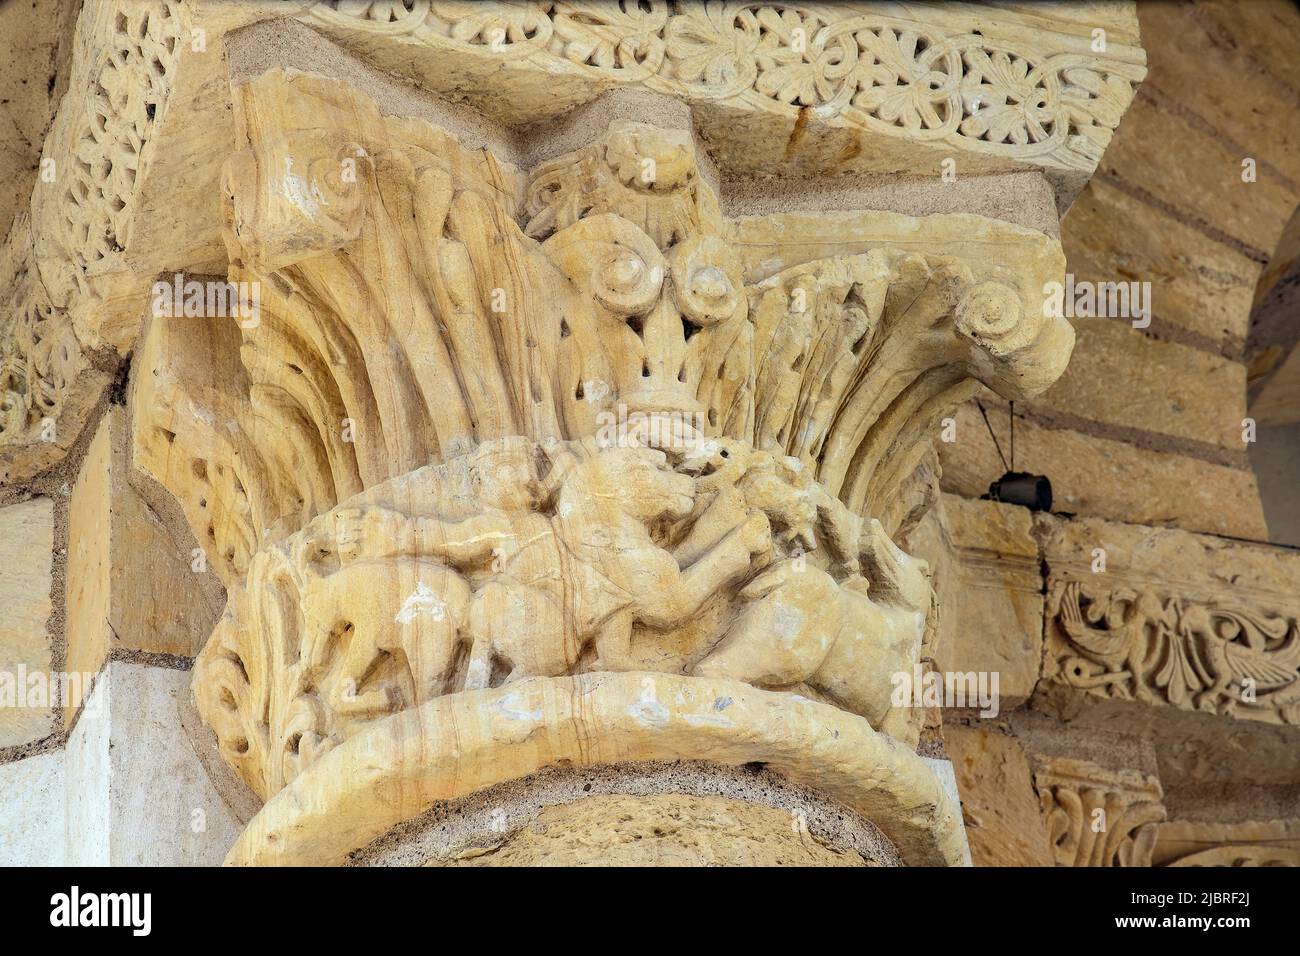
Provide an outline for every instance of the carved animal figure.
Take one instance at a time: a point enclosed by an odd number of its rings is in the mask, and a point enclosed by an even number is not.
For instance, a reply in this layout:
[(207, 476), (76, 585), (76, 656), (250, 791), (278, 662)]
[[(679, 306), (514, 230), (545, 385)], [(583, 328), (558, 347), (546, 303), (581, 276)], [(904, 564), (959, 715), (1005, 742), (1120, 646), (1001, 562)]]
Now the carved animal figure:
[(471, 594), (468, 582), (453, 570), (426, 559), (390, 560), (365, 559), (346, 563), (332, 574), (310, 578), (302, 589), (301, 607), (306, 629), (302, 646), (308, 669), (335, 712), (346, 717), (374, 716), (424, 702), (450, 691), (461, 633), (467, 619)]
[[(567, 451), (558, 456), (541, 496), (553, 502), (552, 513), (491, 508), (458, 521), (407, 515), (376, 507), (340, 516), (349, 556), (381, 554), (433, 559), (481, 580), (473, 594), (464, 624), (471, 650), (465, 689), (489, 686), (495, 662), (508, 667), (507, 683), (529, 676), (554, 676), (571, 672), (587, 644), (594, 641), (600, 670), (626, 669), (633, 622), (667, 630), (697, 612), (705, 601), (751, 570), (754, 556), (771, 549), (770, 528), (762, 513), (745, 513), (685, 567), (652, 539), (652, 527), (688, 517), (695, 504), (694, 478), (672, 472), (662, 451), (635, 447), (603, 449), (582, 462)], [(438, 667), (446, 654), (438, 651), (431, 666)]]
[(861, 539), (862, 563), (872, 578), (855, 573), (839, 584), (828, 574), (798, 558), (784, 560), (771, 567), (739, 592), (747, 604), (716, 646), (692, 668), (694, 674), (737, 679), (760, 686), (784, 689), (804, 682), (866, 719), (875, 728), (895, 736), (905, 736), (913, 715), (892, 709), (893, 675), (912, 672), (919, 660), (932, 602), (927, 562), (906, 556), (891, 543), (878, 522), (872, 521)]
[[(1072, 644), (1089, 659), (1104, 666), (1107, 672), (1099, 679), (1114, 684), (1123, 679), (1130, 679), (1135, 699), (1152, 704), (1158, 700), (1146, 682), (1145, 660), (1149, 651), (1150, 635), (1174, 624), (1158, 598), (1149, 591), (1120, 593), (1121, 600), (1112, 600), (1107, 607), (1103, 627), (1091, 627), (1084, 619), (1082, 585), (1078, 582), (1069, 582), (1064, 587), (1060, 601), (1059, 622)], [(1090, 678), (1072, 678), (1072, 682), (1080, 686), (1090, 686)]]

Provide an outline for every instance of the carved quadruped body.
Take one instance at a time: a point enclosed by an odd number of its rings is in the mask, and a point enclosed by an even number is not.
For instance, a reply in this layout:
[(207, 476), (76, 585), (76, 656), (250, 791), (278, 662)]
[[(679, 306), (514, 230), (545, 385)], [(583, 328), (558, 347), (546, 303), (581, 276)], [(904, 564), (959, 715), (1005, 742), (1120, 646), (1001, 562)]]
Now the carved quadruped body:
[[(1042, 308), (1042, 285), (1063, 267), (1058, 245), (1030, 230), (966, 216), (925, 227), (899, 216), (885, 223), (908, 244), (847, 236), (842, 255), (799, 259), (800, 229), (779, 216), (747, 220), (747, 235), (780, 247), (788, 261), (752, 281), (736, 225), (723, 219), (689, 133), (619, 119), (586, 146), (525, 173), (425, 122), (381, 113), (363, 93), (323, 77), (271, 70), (234, 88), (243, 147), (227, 163), (223, 182), (230, 279), (260, 286), (257, 320), (204, 332), (208, 361), (185, 365), (178, 327), (155, 322), (145, 340), (137, 389), (136, 460), (175, 491), (230, 596), (226, 613), (195, 665), (194, 692), (224, 754), (280, 821), (323, 774), (354, 766), (365, 747), (397, 745), (407, 729), (482, 701), (506, 710), (483, 717), (489, 742), (514, 727), (562, 720), (553, 693), (579, 685), (621, 695), (628, 682), (598, 683), (602, 674), (641, 681), (626, 713), (647, 734), (645, 757), (753, 753), (737, 743), (719, 748), (714, 735), (769, 739), (768, 707), (802, 709), (806, 743), (833, 726), (920, 787), (905, 801), (870, 795), (893, 786), (876, 773), (842, 784), (850, 804), (885, 814), (881, 829), (908, 842), (914, 858), (958, 862), (964, 851), (948, 799), (914, 755), (921, 712), (891, 706), (892, 676), (920, 667), (935, 622), (928, 567), (895, 547), (905, 489), (943, 415), (982, 383), (1013, 397), (1047, 387), (1067, 361), (1073, 332)], [(718, 692), (713, 711), (678, 712), (689, 687), (756, 687), (751, 710), (726, 714), (734, 694)], [(948, 234), (1001, 251), (998, 262), (943, 251)], [(808, 746), (787, 758), (792, 773), (815, 777), (827, 756)], [(449, 755), (421, 749), (418, 759), (442, 767)]]

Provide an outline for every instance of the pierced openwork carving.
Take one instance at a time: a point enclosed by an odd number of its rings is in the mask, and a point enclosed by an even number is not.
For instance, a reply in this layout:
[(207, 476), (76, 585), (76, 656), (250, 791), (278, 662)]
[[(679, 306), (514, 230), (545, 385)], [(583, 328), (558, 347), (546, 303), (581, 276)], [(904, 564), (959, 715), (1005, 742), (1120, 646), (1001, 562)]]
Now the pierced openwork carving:
[(1053, 590), (1049, 603), (1051, 648), (1057, 664), (1057, 680), (1103, 697), (1164, 704), (1179, 708), (1287, 724), (1300, 723), (1300, 627), (1293, 616), (1177, 597), (1163, 597), (1154, 589), (1101, 589), (1076, 581), (1062, 581)]
[(518, 65), (555, 60), (600, 82), (636, 83), (689, 100), (724, 101), (815, 110), (820, 119), (912, 140), (954, 144), (986, 153), (1021, 159), (1050, 157), (1051, 164), (1074, 169), (1094, 169), (1145, 71), (1140, 52), (1118, 46), (1113, 55), (1100, 55), (1077, 43), (1071, 51), (1045, 52), (1033, 30), (994, 40), (975, 29), (953, 28), (960, 18), (927, 20), (920, 9), (914, 19), (837, 5), (686, 4), (670, 10), (668, 4), (482, 4), (457, 2), (365, 3), (312, 4), (306, 16), (327, 28), (348, 28), (423, 41)]
[(46, 430), (56, 422), (69, 386), (86, 364), (72, 326), (61, 311), (52, 306), (32, 265), (28, 248), (21, 239), (29, 227), (27, 216), (21, 215), (12, 229), (16, 240), (6, 249), (0, 279), (5, 290), (7, 318), (0, 341), (0, 445), (39, 442), (44, 422)]
[(69, 94), (78, 108), (61, 110), (47, 143), (44, 159), (55, 164), (53, 176), (38, 183), (33, 203), (42, 273), (57, 303), (67, 306), (72, 295), (84, 292), (86, 279), (119, 257), (127, 246), (144, 153), (169, 98), (171, 79), (182, 43), (190, 40), (182, 24), (180, 6), (170, 0), (119, 0), (96, 5), (92, 19), (78, 26), (82, 42), (74, 55), (73, 76), (87, 78), (85, 87), (74, 86)]

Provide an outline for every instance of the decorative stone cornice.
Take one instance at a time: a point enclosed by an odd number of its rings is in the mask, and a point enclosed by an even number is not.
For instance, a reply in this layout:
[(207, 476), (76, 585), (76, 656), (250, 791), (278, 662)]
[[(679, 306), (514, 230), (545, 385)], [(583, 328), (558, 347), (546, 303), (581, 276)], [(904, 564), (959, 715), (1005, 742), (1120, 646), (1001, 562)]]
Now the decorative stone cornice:
[(1300, 866), (1300, 820), (1289, 819), (1230, 824), (1178, 821), (1155, 824), (1152, 865), (1177, 867)]
[(750, 130), (771, 133), (768, 147), (716, 125), (709, 146), (739, 161), (725, 164), (741, 175), (789, 162), (796, 153), (803, 172), (903, 171), (906, 151), (930, 147), (970, 158), (972, 171), (1027, 165), (1041, 168), (1061, 187), (1063, 209), (1095, 167), (1145, 71), (1145, 55), (1122, 27), (1100, 45), (1093, 31), (1117, 27), (1118, 23), (1061, 18), (1049, 26), (1040, 18), (963, 3), (863, 6), (835, 4), (757, 5), (726, 3), (624, 6), (577, 3), (503, 5), (450, 2), (414, 3), (307, 3), (298, 16), (345, 45), (360, 52), (395, 43), (405, 52), (401, 71), (442, 94), (460, 97), (509, 124), (524, 124), (557, 114), (601, 90), (634, 84), (678, 98), (714, 117), (745, 118)]
[[(678, 11), (658, 2), (631, 8), (608, 4), (363, 3), (200, 0), (108, 0), (87, 7), (78, 21), (69, 89), (48, 137), (32, 202), (36, 264), (50, 304), (64, 312), (84, 350), (132, 350), (153, 278), (160, 272), (218, 273), (225, 269), (216, 204), (223, 152), (232, 135), (224, 47), (229, 33), (270, 18), (306, 24), (372, 65), (410, 79), (429, 91), (470, 104), (507, 129), (535, 126), (613, 90), (656, 92), (688, 105), (704, 135), (704, 144), (729, 177), (939, 172), (940, 161), (953, 158), (961, 176), (1018, 169), (1040, 169), (1055, 185), (1062, 210), (1087, 180), (1145, 69), (1134, 18), (1122, 7), (1061, 10), (1048, 17), (1032, 11), (957, 3), (883, 7), (691, 5)], [(49, 450), (9, 429), (0, 439), (20, 475), (46, 467)], [(72, 408), (48, 407), (63, 434), (76, 436), (93, 397), (78, 394)]]

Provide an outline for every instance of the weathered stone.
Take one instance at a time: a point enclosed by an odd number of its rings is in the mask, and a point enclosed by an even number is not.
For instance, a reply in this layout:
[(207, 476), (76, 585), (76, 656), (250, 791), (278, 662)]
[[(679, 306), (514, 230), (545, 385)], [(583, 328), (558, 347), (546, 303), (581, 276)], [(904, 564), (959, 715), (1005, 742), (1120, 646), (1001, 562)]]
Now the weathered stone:
[(6, 233), (16, 214), (29, 205), (32, 188), (37, 176), (42, 143), (60, 99), (67, 86), (73, 27), (80, 5), (72, 0), (56, 0), (36, 8), (20, 3), (0, 3), (0, 97), (10, 131), (6, 138), (5, 156), (0, 167), (0, 234)]
[(1300, 819), (1282, 819), (1226, 825), (1222, 824), (1174, 821), (1156, 824), (1152, 866), (1300, 866)]
[(1032, 405), (1046, 414), (1060, 412), (1108, 425), (1154, 433), (1243, 452), (1242, 423), (1246, 413), (1246, 371), (1243, 365), (1197, 348), (1150, 339), (1121, 318), (1074, 319), (1078, 335), (1077, 346), (1064, 376)]
[(0, 618), (0, 709), (0, 748), (21, 746), (41, 740), (54, 730), (53, 709), (58, 703), (48, 699), (53, 686), (52, 636), (48, 628), (52, 607), (53, 502), (47, 498), (38, 498), (0, 508)]
[(65, 783), (65, 753), (60, 750), (0, 764), (0, 819), (6, 824), (0, 827), (0, 866), (12, 867), (62, 866), (65, 861), (64, 805)]
[[(101, 420), (73, 489), (69, 518), (70, 549), (67, 580), (67, 617), (68, 671), (80, 674), (96, 674), (110, 653), (139, 651), (188, 658), (198, 653), (220, 612), (220, 587), (206, 572), (206, 562), (181, 522), (174, 506), (160, 502), (159, 507), (172, 512), (168, 521), (135, 486), (127, 452), (128, 437), (125, 410), (113, 405)], [(70, 724), (80, 700), (72, 699), (65, 712), (65, 722)]]
[[(1243, 155), (1228, 143), (1146, 97), (1136, 97), (1125, 120), (1126, 126), (1142, 130), (1142, 135), (1117, 135), (1099, 167), (1108, 176), (1141, 190), (1195, 224), (1215, 230), (1259, 255), (1272, 251), (1298, 200), (1291, 187), (1260, 171), (1255, 182), (1243, 181)], [(1168, 148), (1171, 143), (1180, 144), (1176, 150)]]
[(1300, 724), (1300, 554), (1288, 550), (1232, 542), (1215, 537), (1086, 519), (1067, 522), (1041, 516), (1044, 558), (1048, 567), (1048, 619), (1044, 679), (1068, 687), (1089, 698), (1116, 699), (1288, 725)]
[(1158, 778), (1127, 767), (1104, 767), (1087, 760), (1063, 757), (1035, 758), (1033, 765), (1034, 784), (1038, 792), (1056, 865), (1078, 867), (1149, 866), (1155, 837), (1154, 825), (1166, 817)]
[[(1046, 475), (1052, 482), (1056, 510), (1155, 526), (1172, 524), (1186, 529), (1264, 540), (1268, 534), (1253, 472), (1245, 468), (1230, 467), (1171, 452), (1145, 449), (1124, 441), (1090, 435), (1065, 427), (1046, 427), (1024, 416), (1017, 406), (1016, 469)], [(937, 442), (943, 467), (942, 488), (971, 499), (982, 496), (1005, 469), (978, 409), (972, 403), (960, 407), (955, 414), (956, 442)], [(1009, 449), (1009, 433), (1005, 403), (984, 402), (991, 426), (1005, 455)]]
[[(69, 508), (69, 542), (66, 581), (66, 669), (71, 673), (95, 675), (102, 668), (112, 644), (110, 618), (113, 587), (111, 541), (113, 496), (110, 418), (104, 417), (83, 460), (80, 473), (73, 487)], [(78, 680), (75, 695), (71, 695), (63, 712), (64, 725), (69, 726), (89, 689), (83, 678)]]
[(203, 767), (188, 736), (181, 729), (179, 709), (188, 706), (188, 672), (117, 661), (103, 671), (69, 740), (67, 751), (67, 855), (69, 866), (199, 866), (219, 864), (242, 824)]
[(871, 864), (853, 851), (838, 852), (818, 842), (788, 813), (731, 799), (664, 794), (647, 796), (602, 796), (544, 810), (535, 823), (490, 850), (466, 853), (462, 858), (438, 864), (448, 866), (862, 866)]
[(1026, 756), (1014, 737), (995, 729), (978, 726), (949, 725), (945, 729), (945, 740), (956, 772), (966, 830), (974, 866), (1051, 866), (1055, 864), (1046, 827)]
[(1241, 4), (1200, 1), (1186, 5), (1147, 3), (1138, 5), (1142, 31), (1151, 66), (1144, 88), (1152, 88), (1190, 111), (1229, 140), (1247, 146), (1250, 155), (1277, 168), (1294, 183), (1300, 182), (1300, 134), (1293, 123), (1278, 119), (1294, 108), (1295, 91), (1300, 88), (1300, 73), (1295, 67), (1293, 39), (1300, 27), (1300, 18), (1293, 4), (1271, 0)]
[[(943, 418), (981, 387), (1024, 403), (1061, 377), (1074, 331), (1042, 306), (1064, 263), (1046, 189), (1064, 209), (1091, 174), (1145, 70), (1130, 6), (985, 11), (964, 5), (816, 9), (418, 4), (413, 7), (113, 0), (83, 8), (67, 97), (44, 152), (78, 159), (33, 194), (33, 319), (7, 350), (6, 455), (46, 423), (94, 403), (76, 368), (109, 374), (119, 354), (133, 357), (72, 490), (69, 652), (81, 667), (105, 669), (70, 738), (68, 831), (85, 833), (80, 862), (203, 862), (246, 817), (208, 766), (212, 745), (193, 735), (174, 680), (121, 659), (143, 653), (181, 666), (211, 621), (204, 561), (228, 589), (227, 609), (195, 663), (191, 687), (221, 756), (264, 801), (225, 858), (232, 863), (337, 864), (434, 808), (553, 769), (682, 761), (764, 769), (836, 806), (905, 864), (970, 863), (937, 711), (895, 702), (893, 681), (939, 655), (931, 568), (896, 546), (933, 498), (916, 479)], [(862, 862), (820, 839), (808, 847), (771, 806), (716, 795), (608, 794), (557, 803), (495, 850), (499, 861), (570, 860), (573, 835), (605, 834), (601, 855), (734, 862)], [(990, 643), (952, 642), (978, 669), (1007, 668), (1011, 700), (1032, 693), (1041, 594), (1025, 516), (1004, 514), (989, 528), (955, 504), (957, 586), (991, 577), (997, 596), (968, 610), (973, 628), (1006, 630)], [(916, 193), (850, 180), (828, 205), (808, 179), (930, 169), (937, 192), (956, 170), (965, 181), (936, 204)], [(193, 550), (150, 478), (172, 491), (201, 551)], [(176, 301), (151, 287), (160, 274), (208, 295)], [(62, 341), (65, 368), (32, 364), (37, 344)], [(219, 805), (218, 838), (191, 837), (208, 804)], [(929, 215), (859, 209), (873, 195)], [(180, 782), (158, 802), (159, 773)]]

